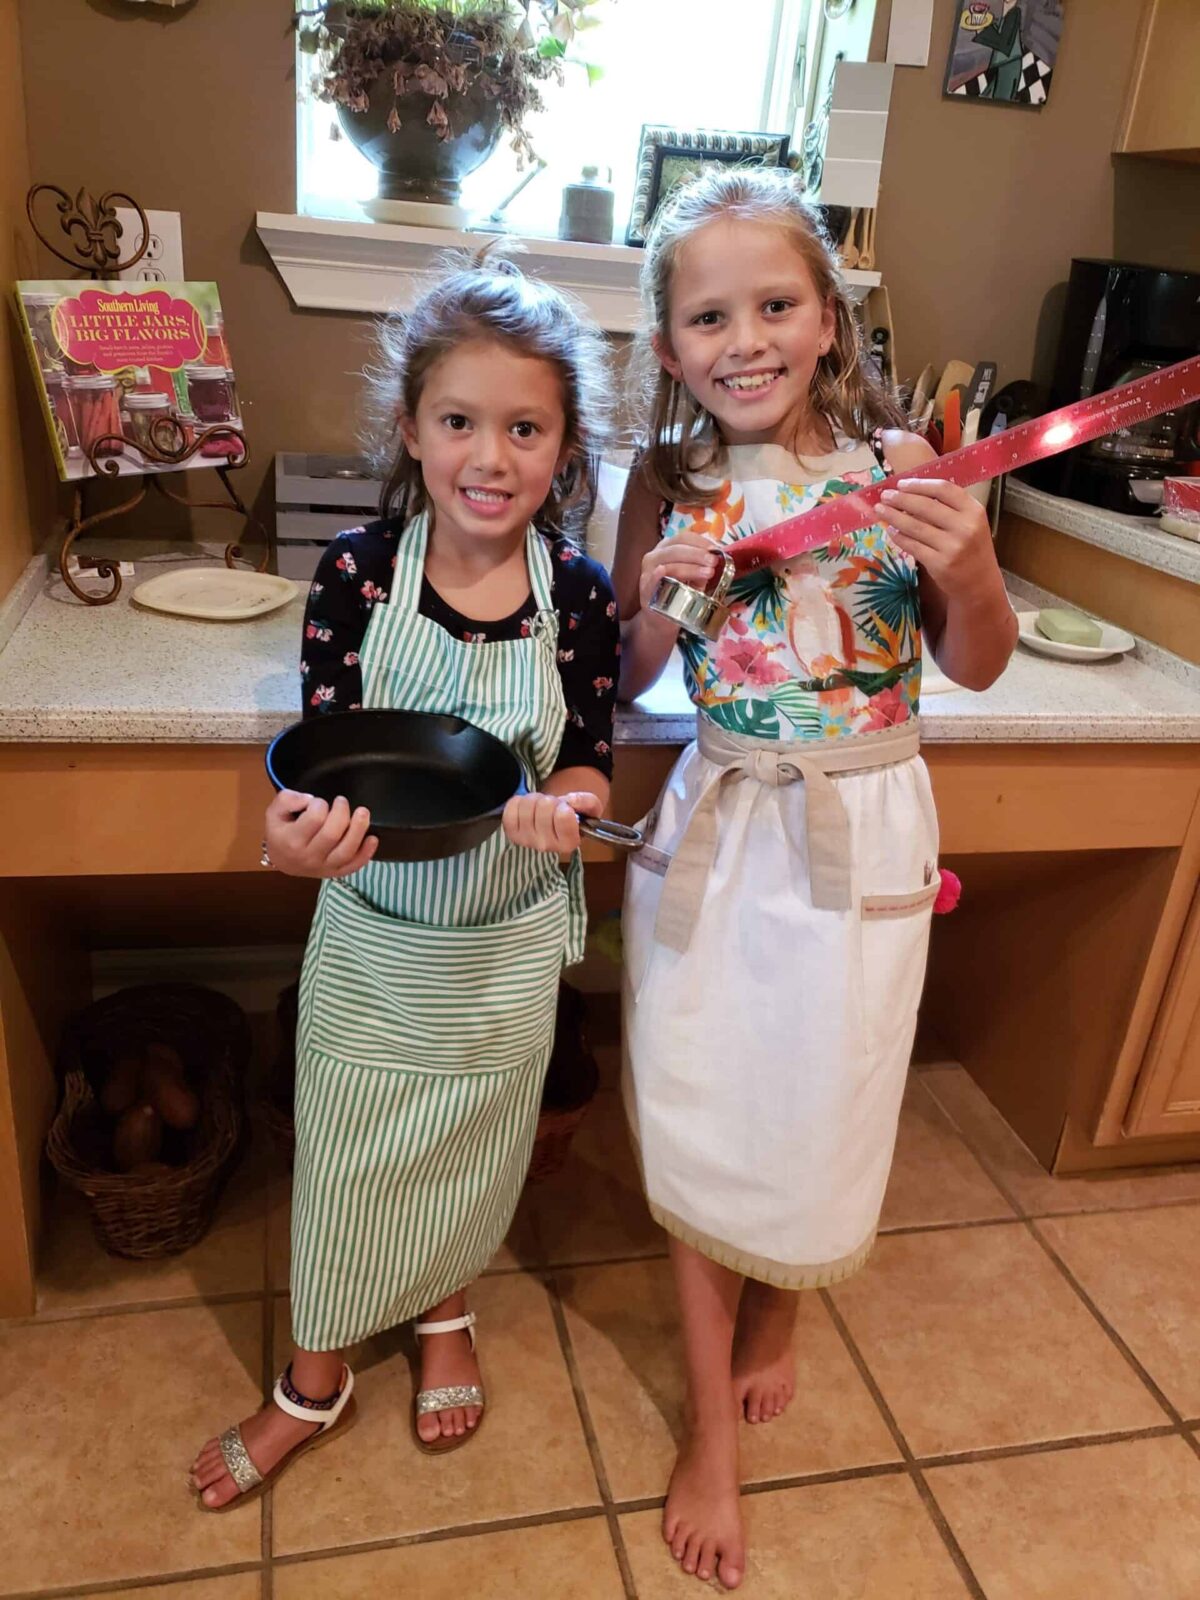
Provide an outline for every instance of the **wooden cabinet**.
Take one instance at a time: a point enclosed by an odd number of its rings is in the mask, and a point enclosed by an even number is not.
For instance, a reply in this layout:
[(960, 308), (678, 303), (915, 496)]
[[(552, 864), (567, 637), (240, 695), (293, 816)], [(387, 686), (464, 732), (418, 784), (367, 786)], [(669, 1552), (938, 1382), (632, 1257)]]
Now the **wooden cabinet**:
[(1173, 963), (1123, 1130), (1129, 1138), (1200, 1132), (1200, 893), (1198, 889)]
[(1147, 0), (1136, 50), (1130, 89), (1114, 146), (1117, 153), (1140, 154), (1200, 163), (1200, 93), (1197, 89), (1197, 75), (1200, 70), (1200, 7), (1195, 0)]

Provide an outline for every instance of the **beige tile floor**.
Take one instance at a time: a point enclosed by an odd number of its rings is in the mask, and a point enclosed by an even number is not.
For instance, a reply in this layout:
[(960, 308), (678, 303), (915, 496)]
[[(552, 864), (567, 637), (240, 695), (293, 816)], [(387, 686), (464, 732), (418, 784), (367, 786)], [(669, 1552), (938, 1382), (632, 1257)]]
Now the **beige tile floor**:
[[(199, 1442), (253, 1406), (287, 1342), (288, 1185), (261, 1141), (230, 1186), (212, 1234), (186, 1257), (147, 1266), (104, 1257), (70, 1196), (53, 1198), (36, 1317), (0, 1327), (0, 1596), (136, 1596), (140, 1600), (362, 1600), (411, 1594), (430, 1600), (670, 1600), (701, 1590), (672, 1566), (659, 1540), (659, 1506), (681, 1419), (678, 1331), (662, 1235), (646, 1216), (614, 1089), (609, 1056), (603, 1089), (560, 1176), (527, 1192), (507, 1244), (474, 1294), (493, 1415), (477, 1443), (442, 1461), (419, 1456), (408, 1437), (410, 1374), (406, 1337), (382, 1335), (355, 1352), (361, 1419), (343, 1442), (300, 1463), (263, 1502), (217, 1518), (195, 1510), (185, 1470)], [(743, 1465), (752, 1556), (743, 1594), (762, 1600), (1182, 1600), (1200, 1597), (1200, 1168), (1099, 1180), (1055, 1181), (1043, 1173), (959, 1068), (941, 1064), (912, 1074), (878, 1249), (864, 1273), (831, 1291), (803, 1298), (797, 1337), (799, 1395), (788, 1416), (767, 1428), (746, 1429)]]

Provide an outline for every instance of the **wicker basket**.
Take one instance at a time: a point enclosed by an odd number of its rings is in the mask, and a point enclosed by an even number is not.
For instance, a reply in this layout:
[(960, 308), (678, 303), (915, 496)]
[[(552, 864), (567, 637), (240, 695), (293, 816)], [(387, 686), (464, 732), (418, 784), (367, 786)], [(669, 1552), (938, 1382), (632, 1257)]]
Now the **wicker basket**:
[[(162, 984), (126, 989), (91, 1006), (70, 1022), (59, 1053), (64, 1095), (46, 1142), (47, 1157), (60, 1176), (86, 1197), (96, 1238), (109, 1253), (133, 1259), (149, 1259), (180, 1253), (196, 1243), (208, 1229), (220, 1191), (239, 1153), (243, 1133), (242, 1088), (250, 1050), (250, 1033), (242, 1010), (224, 995), (188, 984)], [(174, 1169), (143, 1174), (113, 1172), (96, 1164), (87, 1151), (87, 1129), (99, 1116), (96, 1098), (101, 1061), (154, 1041), (169, 1044), (183, 1059), (202, 1103), (190, 1160)]]

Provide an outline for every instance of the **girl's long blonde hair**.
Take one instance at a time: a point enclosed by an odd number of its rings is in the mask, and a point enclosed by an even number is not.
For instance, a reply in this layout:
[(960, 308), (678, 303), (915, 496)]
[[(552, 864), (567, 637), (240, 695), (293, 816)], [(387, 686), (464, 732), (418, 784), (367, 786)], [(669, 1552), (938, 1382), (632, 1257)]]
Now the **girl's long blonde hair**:
[(555, 366), (561, 379), (565, 422), (564, 445), (570, 452), (534, 522), (545, 531), (581, 537), (594, 505), (599, 454), (607, 435), (611, 407), (605, 342), (565, 295), (546, 282), (525, 276), (513, 262), (492, 253), (489, 244), (475, 257), (454, 261), (409, 311), (384, 318), (377, 331), (377, 362), (367, 369), (368, 457), (383, 480), (380, 515), (412, 517), (425, 508), (427, 499), (419, 462), (409, 454), (399, 427), (400, 417), (414, 417), (426, 378), (436, 363), (453, 350), (472, 341), (490, 342)]
[(655, 217), (647, 242), (641, 278), (645, 314), (637, 348), (648, 424), (642, 471), (652, 490), (671, 503), (709, 503), (716, 494), (697, 483), (694, 475), (713, 462), (722, 444), (716, 420), (660, 363), (650, 341), (654, 335), (669, 346), (670, 293), (681, 246), (702, 228), (718, 220), (757, 221), (783, 229), (808, 267), (820, 296), (834, 306), (835, 330), (830, 350), (819, 359), (811, 390), (812, 408), (851, 438), (866, 438), (877, 428), (903, 426), (903, 414), (865, 363), (861, 334), (830, 238), (818, 211), (804, 197), (793, 174), (780, 170), (742, 167), (710, 168), (674, 192)]

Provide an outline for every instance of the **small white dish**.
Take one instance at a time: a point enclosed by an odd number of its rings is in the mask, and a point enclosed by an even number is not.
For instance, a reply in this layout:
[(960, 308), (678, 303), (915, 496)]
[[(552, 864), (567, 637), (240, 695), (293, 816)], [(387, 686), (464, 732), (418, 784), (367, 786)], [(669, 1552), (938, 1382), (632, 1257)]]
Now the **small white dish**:
[(1136, 645), (1136, 638), (1124, 629), (1096, 620), (1101, 630), (1101, 642), (1095, 646), (1084, 646), (1050, 640), (1036, 630), (1037, 610), (1017, 612), (1021, 640), (1029, 649), (1052, 658), (1069, 661), (1097, 661), (1130, 652)]
[(273, 574), (221, 567), (193, 567), (162, 574), (141, 584), (133, 591), (132, 600), (140, 606), (167, 613), (193, 618), (218, 621), (242, 621), (265, 615), (289, 603), (299, 592), (299, 586), (288, 579)]

